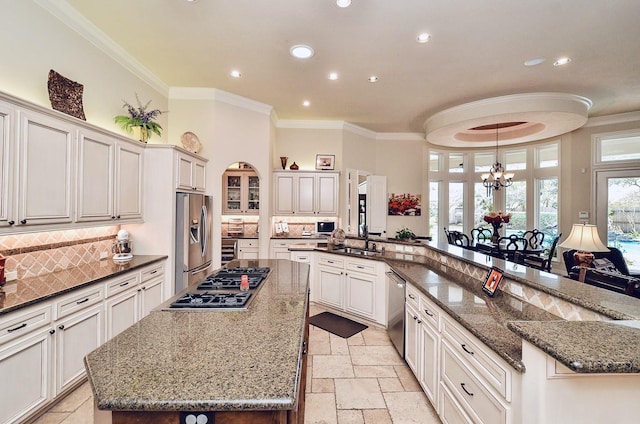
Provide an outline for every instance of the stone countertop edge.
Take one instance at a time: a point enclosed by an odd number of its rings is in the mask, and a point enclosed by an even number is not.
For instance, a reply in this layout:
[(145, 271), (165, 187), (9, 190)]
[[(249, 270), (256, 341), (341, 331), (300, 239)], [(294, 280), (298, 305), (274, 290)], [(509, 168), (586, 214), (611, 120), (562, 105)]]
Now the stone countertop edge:
[[(625, 356), (619, 354), (613, 349), (601, 349), (602, 346), (584, 346), (584, 340), (592, 340), (589, 331), (600, 331), (604, 328), (610, 333), (618, 333), (628, 335), (633, 332), (607, 321), (555, 321), (560, 318), (554, 316), (555, 319), (540, 321), (534, 320), (528, 321), (512, 320), (521, 324), (528, 324), (517, 327), (510, 322), (505, 322), (505, 329), (521, 338), (529, 341), (568, 367), (581, 373), (624, 372), (634, 372), (619, 370), (634, 369), (630, 364), (640, 365), (632, 352)], [(500, 356), (515, 369), (520, 372), (525, 372), (525, 365), (522, 361), (520, 346), (519, 355), (508, 353), (504, 346), (498, 346), (493, 339), (477, 329), (431, 293), (396, 267), (395, 271), (412, 283), (468, 330)], [(534, 287), (546, 288), (545, 292), (554, 295), (562, 294), (561, 298), (571, 302), (599, 312), (605, 312), (614, 319), (636, 319), (636, 317), (606, 308), (588, 301), (580, 301), (574, 297), (515, 275), (515, 279)], [(567, 344), (562, 337), (556, 336), (547, 344), (535, 332), (529, 335), (528, 330), (532, 331), (541, 327), (557, 329), (559, 335), (564, 334), (563, 329), (573, 332), (573, 328), (582, 329), (583, 335), (573, 340), (578, 345)], [(382, 260), (394, 268), (394, 263), (412, 267), (422, 267), (431, 270), (426, 264), (421, 264), (426, 258), (414, 254), (408, 255), (412, 260), (398, 259), (396, 253), (387, 252), (383, 255), (365, 258), (367, 259)], [(333, 252), (329, 249), (316, 249), (325, 252), (354, 257), (362, 257), (361, 255), (337, 251)], [(460, 258), (473, 265), (483, 266), (489, 269), (490, 265), (479, 264), (471, 258)], [(606, 364), (617, 371), (609, 371), (595, 364)], [(580, 356), (580, 351), (590, 351), (593, 357)], [(588, 291), (595, 288), (581, 285), (579, 289)], [(508, 268), (505, 261), (499, 260), (502, 269)], [(440, 279), (447, 280), (447, 278), (433, 271)], [(452, 255), (447, 251), (438, 250), (441, 254)], [(616, 297), (627, 296), (616, 293), (611, 293)], [(558, 322), (571, 324), (565, 326), (557, 325)], [(580, 371), (576, 370), (576, 364), (580, 364)], [(512, 278), (512, 275), (505, 272), (506, 277)], [(602, 290), (598, 289), (596, 294), (601, 294)], [(569, 339), (573, 334), (565, 334)], [(637, 303), (637, 298), (630, 299)], [(493, 302), (497, 297), (487, 301)], [(470, 290), (465, 285), (464, 290)], [(577, 284), (570, 280), (570, 284)], [(637, 332), (634, 337), (638, 339)]]
[[(507, 324), (510, 329), (576, 373), (640, 373), (640, 321), (561, 321), (539, 322), (511, 322)], [(586, 339), (591, 341), (587, 344), (583, 343)]]
[(110, 259), (105, 259), (30, 278), (16, 280), (9, 282), (0, 289), (0, 316), (26, 307), (102, 281), (149, 265), (159, 261), (167, 259), (167, 255), (135, 255), (129, 262), (118, 263)]
[(298, 388), (302, 375), (303, 347), (307, 310), (309, 306), (309, 265), (287, 260), (235, 260), (229, 264), (233, 266), (271, 267), (271, 273), (258, 290), (255, 299), (246, 311), (197, 311), (156, 309), (149, 315), (88, 354), (84, 360), (97, 407), (102, 410), (127, 411), (240, 411), (291, 410), (297, 408)]

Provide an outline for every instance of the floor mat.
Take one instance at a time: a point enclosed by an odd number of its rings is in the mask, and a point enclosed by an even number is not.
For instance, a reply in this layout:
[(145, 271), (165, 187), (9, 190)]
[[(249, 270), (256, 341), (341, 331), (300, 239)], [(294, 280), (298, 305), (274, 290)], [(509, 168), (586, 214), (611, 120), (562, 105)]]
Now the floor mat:
[(368, 326), (361, 324), (347, 318), (342, 317), (329, 312), (323, 312), (310, 318), (310, 324), (344, 338), (348, 338), (369, 327)]

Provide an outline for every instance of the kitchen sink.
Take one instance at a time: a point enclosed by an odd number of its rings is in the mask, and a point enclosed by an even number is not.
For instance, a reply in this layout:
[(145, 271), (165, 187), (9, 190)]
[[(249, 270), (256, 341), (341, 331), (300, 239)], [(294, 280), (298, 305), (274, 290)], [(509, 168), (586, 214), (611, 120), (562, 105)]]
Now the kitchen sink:
[(377, 256), (381, 255), (381, 252), (374, 251), (361, 249), (360, 248), (346, 247), (342, 247), (344, 248), (334, 249), (334, 251), (365, 256)]

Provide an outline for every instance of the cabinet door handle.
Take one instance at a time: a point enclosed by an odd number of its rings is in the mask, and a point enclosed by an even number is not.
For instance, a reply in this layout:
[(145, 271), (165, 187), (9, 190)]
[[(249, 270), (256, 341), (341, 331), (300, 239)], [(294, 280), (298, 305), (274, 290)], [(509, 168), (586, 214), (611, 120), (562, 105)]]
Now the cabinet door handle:
[(466, 393), (470, 396), (474, 396), (474, 394), (473, 393), (468, 391), (466, 388), (465, 383), (460, 383), (460, 384), (462, 388), (465, 392)]
[(55, 333), (55, 329), (52, 329), (48, 332), (52, 335)]
[(154, 271), (150, 272), (150, 275), (156, 274), (158, 271), (159, 270), (152, 270)]
[(364, 266), (362, 266), (358, 265), (357, 268), (360, 269), (364, 269)]
[(474, 355), (474, 352), (470, 350), (469, 351), (466, 347), (466, 344), (461, 344), (461, 346), (465, 352), (467, 352), (469, 354)]
[(25, 322), (18, 326), (13, 328), (7, 329), (7, 332), (13, 332), (18, 330), (27, 326), (27, 323)]
[(417, 299), (415, 297), (415, 296), (410, 293), (409, 292), (408, 297), (413, 300)]
[(413, 319), (416, 320), (417, 320), (418, 317), (417, 316), (413, 316)]
[(14, 226), (15, 222), (14, 220), (10, 220), (9, 222), (8, 220), (8, 225), (12, 226), (13, 224)]
[(65, 326), (64, 325), (60, 325), (58, 328), (61, 330), (64, 330)]
[(422, 322), (422, 320), (418, 319), (417, 322), (419, 324), (423, 323)]
[(128, 285), (129, 284), (128, 280), (127, 282), (125, 282), (119, 285), (120, 287), (124, 287)]
[(25, 219), (23, 219), (19, 222), (24, 225), (25, 224), (27, 223), (27, 220)]
[(435, 315), (428, 310), (429, 309), (424, 309), (425, 314), (426, 314), (431, 317), (432, 317)]
[(76, 302), (76, 304), (79, 304), (77, 305), (85, 303), (89, 301), (89, 298), (88, 297), (84, 299)]

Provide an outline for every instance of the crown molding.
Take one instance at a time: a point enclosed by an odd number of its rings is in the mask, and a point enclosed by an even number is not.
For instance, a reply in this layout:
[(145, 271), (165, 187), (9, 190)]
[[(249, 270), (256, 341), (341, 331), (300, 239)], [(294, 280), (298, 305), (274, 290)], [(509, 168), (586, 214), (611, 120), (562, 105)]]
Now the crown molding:
[(66, 25), (133, 74), (150, 85), (150, 86), (163, 95), (167, 96), (169, 91), (169, 86), (161, 80), (146, 67), (139, 62), (136, 58), (126, 51), (64, 0), (34, 0), (34, 2), (57, 18)]
[(274, 108), (270, 105), (259, 102), (231, 93), (219, 89), (203, 87), (171, 87), (169, 91), (169, 99), (192, 100), (205, 100), (216, 101), (228, 104), (267, 115), (271, 115)]
[(589, 118), (587, 122), (583, 127), (593, 127), (606, 125), (626, 123), (629, 122), (640, 121), (640, 111), (632, 111), (634, 112), (629, 112), (617, 114), (600, 116), (591, 118)]
[(421, 133), (378, 133), (376, 136), (376, 140), (385, 141), (425, 141), (426, 139), (425, 134)]

